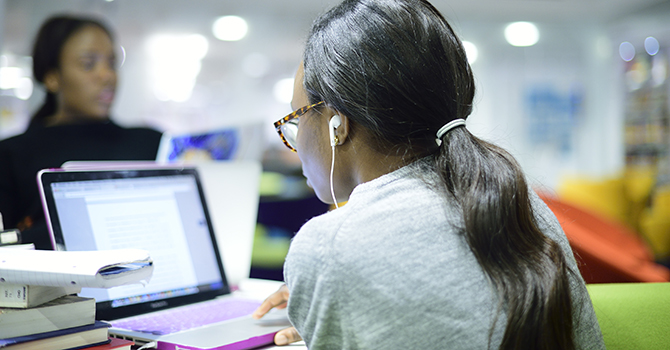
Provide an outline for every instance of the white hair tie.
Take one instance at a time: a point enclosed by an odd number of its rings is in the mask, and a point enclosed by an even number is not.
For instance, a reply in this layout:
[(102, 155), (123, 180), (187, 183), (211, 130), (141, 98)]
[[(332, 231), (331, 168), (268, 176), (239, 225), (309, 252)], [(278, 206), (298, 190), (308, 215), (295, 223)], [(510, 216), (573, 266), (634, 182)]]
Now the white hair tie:
[(452, 129), (459, 126), (463, 126), (467, 125), (465, 119), (459, 118), (451, 121), (440, 128), (436, 134), (437, 138), (436, 141), (438, 145), (441, 145), (441, 140), (445, 134), (451, 130)]

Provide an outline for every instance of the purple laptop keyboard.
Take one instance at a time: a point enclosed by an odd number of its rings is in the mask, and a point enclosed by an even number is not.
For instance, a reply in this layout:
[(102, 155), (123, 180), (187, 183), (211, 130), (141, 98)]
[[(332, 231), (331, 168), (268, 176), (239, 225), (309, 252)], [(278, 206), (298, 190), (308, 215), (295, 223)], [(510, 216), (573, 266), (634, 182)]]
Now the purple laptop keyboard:
[(161, 335), (170, 334), (242, 316), (249, 315), (262, 303), (258, 301), (237, 299), (220, 299), (181, 307), (148, 314), (131, 318), (126, 320), (112, 321), (113, 327), (157, 335)]

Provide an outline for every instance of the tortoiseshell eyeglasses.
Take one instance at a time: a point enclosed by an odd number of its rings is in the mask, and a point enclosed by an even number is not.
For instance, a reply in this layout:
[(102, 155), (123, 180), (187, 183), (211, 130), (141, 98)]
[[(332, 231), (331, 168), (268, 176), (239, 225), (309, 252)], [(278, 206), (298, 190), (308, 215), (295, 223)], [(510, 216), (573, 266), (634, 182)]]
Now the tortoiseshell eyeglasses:
[(296, 152), (296, 140), (298, 129), (298, 118), (303, 115), (311, 109), (324, 103), (324, 101), (320, 101), (320, 102), (299, 108), (281, 119), (275, 122), (274, 125), (279, 135), (283, 142), (291, 151)]

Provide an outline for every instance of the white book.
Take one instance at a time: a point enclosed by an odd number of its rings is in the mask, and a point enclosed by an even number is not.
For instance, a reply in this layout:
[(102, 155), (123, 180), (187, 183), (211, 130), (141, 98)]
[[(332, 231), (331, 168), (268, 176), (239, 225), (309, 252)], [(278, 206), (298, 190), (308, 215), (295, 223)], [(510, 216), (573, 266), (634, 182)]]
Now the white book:
[(117, 286), (138, 283), (148, 283), (153, 272), (153, 262), (146, 250), (134, 249), (126, 249), (95, 251), (60, 251), (0, 249), (0, 284), (4, 283), (64, 287), (70, 287), (109, 288)]
[(75, 294), (81, 292), (81, 287), (76, 286), (58, 287), (40, 286), (17, 284), (0, 283), (0, 307), (19, 308), (28, 308), (37, 306), (66, 295)]
[(91, 324), (95, 323), (95, 299), (69, 295), (48, 302), (37, 307), (24, 309), (4, 308), (0, 308), (0, 339), (10, 338), (53, 331)]

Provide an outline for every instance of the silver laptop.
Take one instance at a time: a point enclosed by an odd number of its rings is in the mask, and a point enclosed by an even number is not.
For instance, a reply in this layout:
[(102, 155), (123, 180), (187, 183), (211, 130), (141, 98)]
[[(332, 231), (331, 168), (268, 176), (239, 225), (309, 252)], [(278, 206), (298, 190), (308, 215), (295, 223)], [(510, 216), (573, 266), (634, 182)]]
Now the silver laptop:
[(152, 279), (146, 286), (132, 285), (106, 289), (83, 289), (79, 295), (96, 298), (96, 318), (112, 322), (111, 335), (134, 340), (139, 344), (155, 342), (158, 349), (240, 349), (251, 348), (272, 343), (275, 332), (289, 326), (285, 313), (279, 311), (259, 321), (248, 316), (261, 302), (257, 300), (246, 300), (231, 296), (215, 235), (198, 174), (195, 168), (172, 167), (157, 167), (144, 169), (42, 170), (37, 177), (54, 248), (61, 250), (102, 250), (134, 247), (148, 250), (154, 261), (155, 268)]
[(218, 245), (219, 251), (222, 256), (223, 264), (228, 282), (232, 289), (249, 279), (253, 247), (253, 242), (258, 213), (262, 167), (260, 161), (244, 160), (234, 161), (207, 161), (190, 164), (181, 163), (177, 164), (167, 164), (150, 161), (69, 161), (60, 166), (68, 170), (112, 169), (125, 169), (154, 167), (162, 165), (167, 167), (186, 166), (196, 167), (199, 176)]

